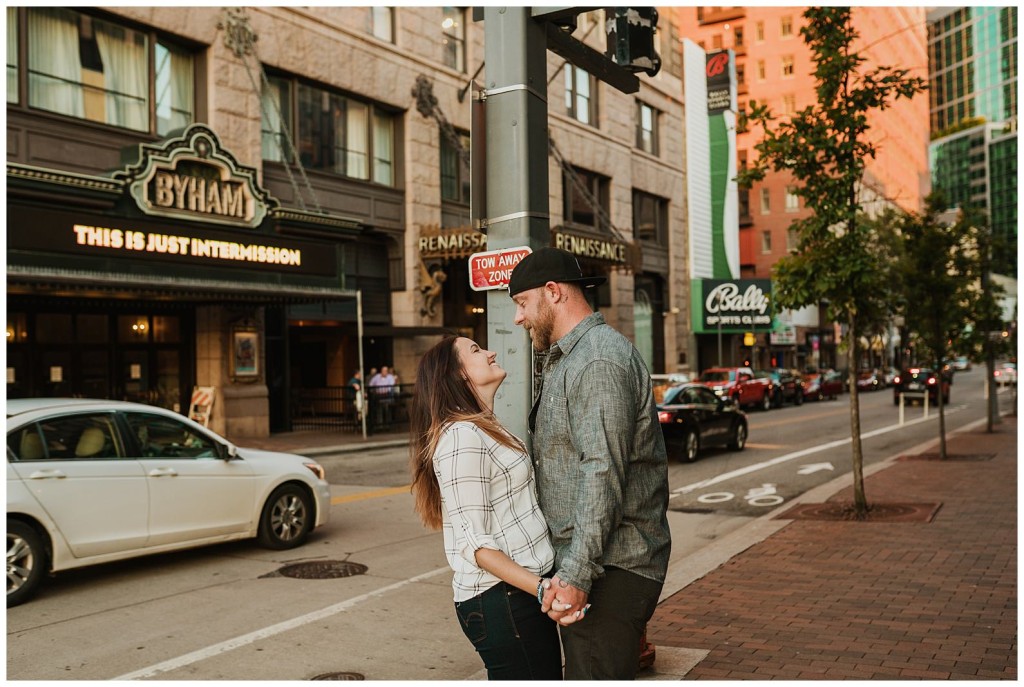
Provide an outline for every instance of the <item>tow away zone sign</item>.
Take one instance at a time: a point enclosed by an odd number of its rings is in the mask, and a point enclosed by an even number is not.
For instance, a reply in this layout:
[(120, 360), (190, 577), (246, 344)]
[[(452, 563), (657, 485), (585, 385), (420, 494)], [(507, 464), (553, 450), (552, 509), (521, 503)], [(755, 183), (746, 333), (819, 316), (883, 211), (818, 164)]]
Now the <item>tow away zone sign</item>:
[(469, 275), (470, 287), (476, 291), (483, 291), (496, 289), (507, 288), (512, 271), (521, 260), (532, 252), (531, 248), (524, 246), (477, 253), (469, 256)]

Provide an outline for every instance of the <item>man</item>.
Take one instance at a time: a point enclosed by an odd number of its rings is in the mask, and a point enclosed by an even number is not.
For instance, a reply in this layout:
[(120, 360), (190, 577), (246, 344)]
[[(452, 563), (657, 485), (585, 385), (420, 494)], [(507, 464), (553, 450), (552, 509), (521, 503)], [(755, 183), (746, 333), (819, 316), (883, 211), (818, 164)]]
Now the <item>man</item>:
[[(665, 578), (670, 550), (670, 535), (667, 520), (668, 489), (666, 453), (652, 393), (651, 376), (638, 350), (589, 306), (583, 290), (604, 283), (605, 277), (584, 277), (575, 256), (561, 249), (542, 248), (522, 259), (510, 277), (509, 292), (516, 305), (515, 324), (527, 329), (535, 350), (544, 356), (541, 392), (531, 411), (530, 426), (539, 503), (547, 519), (556, 551), (555, 574), (543, 596), (542, 609), (559, 622), (566, 664), (565, 679), (633, 679), (637, 670), (643, 632), (656, 607)], [(571, 604), (570, 611), (556, 612), (550, 607), (554, 601)]]
[(392, 411), (394, 388), (396, 381), (387, 365), (383, 365), (378, 373), (373, 376), (368, 384), (371, 388), (372, 399), (371, 403), (377, 411), (373, 414), (377, 425), (386, 428), (390, 426), (392, 419)]

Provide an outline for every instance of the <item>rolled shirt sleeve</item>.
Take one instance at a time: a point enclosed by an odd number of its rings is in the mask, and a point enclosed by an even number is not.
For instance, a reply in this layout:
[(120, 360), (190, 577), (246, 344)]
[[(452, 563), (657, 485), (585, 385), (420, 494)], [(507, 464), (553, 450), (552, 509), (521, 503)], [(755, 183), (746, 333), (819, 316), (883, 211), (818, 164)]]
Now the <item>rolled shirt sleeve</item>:
[(458, 549), (459, 555), (472, 565), (476, 565), (475, 552), (481, 548), (500, 550), (492, 535), (494, 511), (489, 494), (492, 464), (485, 446), (480, 435), (467, 426), (455, 425), (443, 433), (435, 449), (434, 466), (444, 505), (458, 541), (463, 543)]

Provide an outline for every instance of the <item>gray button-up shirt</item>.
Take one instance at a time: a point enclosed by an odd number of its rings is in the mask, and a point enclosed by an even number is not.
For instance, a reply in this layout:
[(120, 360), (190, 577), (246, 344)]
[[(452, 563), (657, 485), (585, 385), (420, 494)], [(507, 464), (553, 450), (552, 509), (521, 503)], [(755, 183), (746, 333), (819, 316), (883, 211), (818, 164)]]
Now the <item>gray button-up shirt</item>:
[(609, 565), (661, 582), (665, 579), (671, 544), (667, 518), (668, 488), (666, 452), (652, 392), (651, 376), (638, 350), (623, 335), (607, 325), (601, 313), (593, 313), (550, 347), (545, 356), (541, 394), (531, 413), (533, 453), (539, 501), (553, 538), (557, 576), (586, 592)]

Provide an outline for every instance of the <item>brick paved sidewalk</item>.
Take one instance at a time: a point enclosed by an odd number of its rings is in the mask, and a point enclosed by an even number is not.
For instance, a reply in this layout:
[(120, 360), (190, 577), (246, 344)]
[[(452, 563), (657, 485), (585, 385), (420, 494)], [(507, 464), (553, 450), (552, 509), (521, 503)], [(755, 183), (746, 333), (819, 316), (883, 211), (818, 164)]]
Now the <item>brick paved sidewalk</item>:
[[(950, 454), (997, 454), (986, 461), (898, 461), (865, 479), (868, 502), (943, 503), (932, 523), (795, 521), (662, 602), (649, 625), (649, 639), (659, 647), (685, 647), (710, 651), (685, 679), (1017, 679), (1017, 426), (1015, 417), (1006, 417), (991, 435), (982, 428), (950, 437)], [(852, 488), (837, 493), (830, 501), (852, 501)]]

